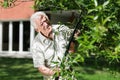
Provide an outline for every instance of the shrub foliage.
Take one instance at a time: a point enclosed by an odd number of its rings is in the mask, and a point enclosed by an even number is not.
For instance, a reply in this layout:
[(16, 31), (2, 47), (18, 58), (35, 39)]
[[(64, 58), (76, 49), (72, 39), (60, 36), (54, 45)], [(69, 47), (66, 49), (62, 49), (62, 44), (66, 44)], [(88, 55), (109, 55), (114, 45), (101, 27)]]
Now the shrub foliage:
[[(43, 10), (41, 9), (48, 10), (71, 10), (75, 9), (79, 11), (82, 17), (82, 21), (81, 24), (83, 25), (78, 27), (82, 27), (80, 36), (76, 39), (78, 43), (79, 44), (75, 53), (76, 54), (70, 55), (68, 55), (69, 59), (65, 64), (65, 61), (64, 61), (61, 68), (63, 70), (61, 74), (62, 75), (67, 79), (69, 75), (70, 76), (75, 75), (75, 72), (77, 71), (71, 70), (66, 71), (65, 67), (69, 65), (73, 67), (80, 62), (84, 62), (86, 58), (94, 57), (96, 60), (99, 59), (103, 59), (109, 64), (115, 63), (119, 63), (120, 59), (120, 14), (119, 16), (120, 8), (120, 1), (118, 0), (48, 0), (43, 0), (40, 2), (37, 0), (36, 1), (36, 3), (35, 8), (38, 9)], [(49, 2), (49, 6), (48, 4)], [(69, 78), (68, 80), (70, 80)]]

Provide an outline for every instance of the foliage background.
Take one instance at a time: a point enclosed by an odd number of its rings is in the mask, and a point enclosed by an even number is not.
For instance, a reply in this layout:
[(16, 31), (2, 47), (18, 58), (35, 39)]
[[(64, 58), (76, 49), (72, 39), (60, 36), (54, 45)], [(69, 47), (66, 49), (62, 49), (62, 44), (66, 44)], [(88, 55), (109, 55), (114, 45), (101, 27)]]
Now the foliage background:
[[(78, 27), (81, 27), (81, 33), (79, 37), (79, 38), (76, 39), (79, 45), (78, 45), (76, 53), (74, 55), (70, 55), (70, 60), (63, 64), (62, 67), (70, 64), (73, 68), (75, 65), (76, 64), (80, 64), (78, 63), (84, 62), (92, 58), (94, 61), (95, 59), (95, 64), (98, 65), (100, 64), (110, 66), (116, 65), (120, 65), (120, 26), (120, 13), (119, 15), (120, 9), (120, 0), (48, 0), (40, 0), (42, 1), (36, 0), (36, 2), (34, 8), (37, 10), (74, 10), (78, 11), (81, 15), (82, 18), (81, 19), (82, 21), (80, 26)], [(67, 70), (69, 71), (64, 70), (65, 67), (63, 68), (63, 72), (65, 72), (60, 75), (64, 74), (65, 77), (66, 72), (68, 75), (66, 76), (70, 76), (75, 74), (74, 70), (71, 74), (71, 72), (72, 71)], [(69, 72), (70, 74), (68, 74)], [(98, 63), (99, 61), (99, 64)]]
[(36, 2), (34, 6), (35, 9), (44, 10), (75, 10), (79, 11), (82, 17), (82, 24), (81, 34), (79, 38), (77, 40), (79, 44), (79, 46), (77, 50), (78, 54), (83, 56), (84, 57), (88, 57), (91, 55), (95, 55), (96, 57), (101, 56), (106, 57), (104, 58), (110, 62), (114, 61), (117, 62), (118, 62), (120, 57), (119, 54), (120, 56), (120, 22), (119, 24), (120, 18), (118, 17), (120, 17), (119, 13), (120, 9), (120, 1), (118, 0), (48, 0), (36, 0)]
[[(68, 55), (69, 59), (67, 62), (62, 64), (61, 68), (62, 70), (61, 75), (67, 79), (68, 78), (72, 75), (77, 77), (77, 75), (75, 75), (77, 71), (76, 70), (72, 70), (72, 72), (70, 69), (66, 70), (65, 67), (71, 65), (69, 66), (74, 67), (80, 65), (80, 63), (84, 63), (92, 59), (93, 60), (95, 65), (99, 65), (104, 66), (104, 65), (111, 66), (119, 66), (120, 64), (120, 13), (119, 15), (120, 9), (120, 0), (35, 0), (35, 5), (33, 6), (35, 9), (36, 10), (49, 10), (53, 11), (60, 10), (74, 10), (78, 11), (81, 15), (81, 19), (82, 21), (80, 26), (78, 27), (81, 27), (81, 32), (80, 36), (76, 39), (78, 43), (78, 44), (75, 54), (71, 55)], [(3, 6), (9, 6), (10, 2), (15, 0), (8, 1), (10, 0), (5, 0), (5, 4), (4, 2)], [(120, 71), (120, 70), (116, 68), (117, 71)], [(70, 80), (69, 78), (68, 80)]]

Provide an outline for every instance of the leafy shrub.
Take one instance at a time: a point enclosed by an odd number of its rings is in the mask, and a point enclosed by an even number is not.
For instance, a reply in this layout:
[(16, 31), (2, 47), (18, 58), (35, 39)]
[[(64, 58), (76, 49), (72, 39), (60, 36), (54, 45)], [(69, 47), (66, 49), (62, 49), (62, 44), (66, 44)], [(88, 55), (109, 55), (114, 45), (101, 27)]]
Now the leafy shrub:
[[(69, 60), (65, 63), (63, 61), (62, 67), (63, 73), (61, 73), (61, 75), (64, 74), (64, 78), (65, 77), (67, 76), (67, 78), (72, 75), (75, 74), (75, 71), (72, 71), (72, 73), (69, 69), (68, 72), (66, 72), (65, 68), (66, 64), (67, 66), (70, 65), (73, 67), (76, 66), (73, 64), (77, 64), (80, 62), (85, 62), (83, 61), (87, 58), (93, 57), (96, 59), (103, 59), (110, 64), (117, 63), (119, 63), (120, 59), (120, 14), (119, 16), (120, 8), (120, 1), (118, 0), (48, 0), (41, 0), (41, 2), (40, 2), (37, 0), (36, 1), (35, 9), (46, 10), (46, 9), (51, 10), (71, 10), (75, 9), (81, 12), (82, 20), (81, 24), (83, 25), (78, 27), (82, 27), (80, 36), (76, 39), (79, 45), (78, 44), (77, 50), (75, 54), (69, 56)], [(67, 73), (67, 75), (65, 75), (66, 73)], [(67, 79), (70, 80), (72, 79)]]

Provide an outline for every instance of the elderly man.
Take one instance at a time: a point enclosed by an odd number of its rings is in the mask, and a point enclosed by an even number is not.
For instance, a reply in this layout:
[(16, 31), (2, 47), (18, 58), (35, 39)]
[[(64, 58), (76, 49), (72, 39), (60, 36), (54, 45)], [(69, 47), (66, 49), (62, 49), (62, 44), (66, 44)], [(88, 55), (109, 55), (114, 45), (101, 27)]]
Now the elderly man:
[[(38, 68), (39, 72), (43, 74), (45, 80), (54, 80), (52, 76), (56, 73), (55, 72), (60, 70), (59, 67), (61, 63), (61, 61), (63, 57), (66, 50), (66, 47), (69, 41), (69, 38), (71, 34), (72, 30), (67, 27), (68, 26), (62, 25), (51, 25), (48, 17), (44, 12), (37, 12), (33, 14), (30, 19), (31, 24), (38, 33), (33, 41), (32, 48), (32, 52), (34, 67)], [(56, 61), (59, 64), (55, 64)], [(58, 79), (60, 80), (60, 78)]]

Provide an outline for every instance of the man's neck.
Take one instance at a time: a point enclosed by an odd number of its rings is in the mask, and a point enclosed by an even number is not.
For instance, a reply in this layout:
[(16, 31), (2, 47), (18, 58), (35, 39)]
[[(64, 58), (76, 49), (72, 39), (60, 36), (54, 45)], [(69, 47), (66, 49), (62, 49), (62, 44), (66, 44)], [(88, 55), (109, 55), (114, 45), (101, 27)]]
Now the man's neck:
[(46, 36), (42, 33), (40, 32), (43, 36), (51, 40), (53, 40), (53, 32), (52, 32), (47, 36)]

